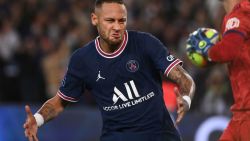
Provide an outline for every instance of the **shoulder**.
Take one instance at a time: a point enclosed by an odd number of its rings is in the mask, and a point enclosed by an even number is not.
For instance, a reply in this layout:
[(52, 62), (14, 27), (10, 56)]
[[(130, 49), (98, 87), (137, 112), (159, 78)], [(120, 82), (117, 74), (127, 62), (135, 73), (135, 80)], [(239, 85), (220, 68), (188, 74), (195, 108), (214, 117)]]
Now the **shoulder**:
[(147, 32), (143, 32), (139, 31), (129, 30), (128, 33), (129, 37), (135, 38), (138, 39), (152, 39), (157, 38), (151, 34)]
[(228, 14), (228, 16), (226, 16), (225, 20), (228, 21), (232, 20), (231, 21), (241, 20), (239, 21), (243, 20), (241, 21), (245, 20), (249, 20), (250, 10), (250, 2), (246, 1), (242, 1), (241, 3), (237, 4), (234, 8), (231, 13)]
[(139, 42), (138, 41), (143, 43), (144, 44), (150, 43), (153, 42), (159, 42), (160, 40), (153, 35), (151, 33), (138, 31), (137, 31), (132, 30), (128, 31), (128, 36), (130, 41), (135, 41)]
[(239, 4), (239, 8), (238, 9), (245, 13), (248, 13), (249, 15), (250, 11), (250, 1), (246, 0), (244, 0)]
[(72, 64), (72, 62), (79, 63), (85, 61), (83, 60), (88, 60), (88, 57), (91, 56), (92, 52), (96, 51), (95, 50), (95, 44), (94, 40), (90, 42), (80, 48), (77, 49), (72, 53), (70, 61)]
[(250, 18), (249, 20), (250, 14), (250, 3), (248, 2), (243, 1), (243, 2), (235, 6), (235, 7), (232, 12), (227, 15), (224, 19), (224, 32), (228, 31), (229, 30), (235, 30), (248, 31), (250, 27)]
[(94, 49), (95, 51), (95, 41), (94, 40), (90, 42), (80, 48), (77, 49), (73, 52), (72, 56), (79, 57), (83, 56), (81, 57), (83, 57), (87, 55), (88, 54), (90, 54)]

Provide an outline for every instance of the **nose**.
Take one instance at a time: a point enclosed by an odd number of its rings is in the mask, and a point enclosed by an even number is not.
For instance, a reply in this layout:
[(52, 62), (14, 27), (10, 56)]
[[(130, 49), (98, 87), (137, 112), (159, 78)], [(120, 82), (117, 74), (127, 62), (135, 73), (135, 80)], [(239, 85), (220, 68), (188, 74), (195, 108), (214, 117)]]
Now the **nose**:
[(118, 21), (116, 22), (114, 22), (113, 29), (116, 30), (120, 30), (121, 28), (121, 26)]

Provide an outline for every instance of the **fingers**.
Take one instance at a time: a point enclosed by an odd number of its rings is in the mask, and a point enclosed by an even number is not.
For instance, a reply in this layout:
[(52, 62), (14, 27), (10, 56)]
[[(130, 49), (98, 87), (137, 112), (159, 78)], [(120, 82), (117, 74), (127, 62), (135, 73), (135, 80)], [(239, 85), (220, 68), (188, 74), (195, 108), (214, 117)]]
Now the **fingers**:
[(30, 131), (26, 129), (25, 132), (25, 138), (26, 136), (29, 140), (30, 141), (39, 141), (36, 134), (31, 132), (32, 131)]
[(27, 105), (25, 106), (25, 110), (26, 112), (28, 117), (33, 116), (33, 115), (29, 106)]
[(34, 141), (39, 141), (36, 135), (33, 135), (33, 137)]
[(185, 112), (183, 105), (184, 104), (178, 104), (180, 105), (177, 110), (177, 114), (181, 114), (184, 110)]
[(177, 100), (177, 105), (178, 109), (177, 107), (177, 113), (178, 115), (176, 120), (176, 124), (179, 124), (180, 122), (183, 118), (186, 112), (185, 108), (185, 104), (183, 98), (182, 98), (180, 93), (178, 89), (176, 88), (174, 88), (175, 94), (176, 92)]
[(27, 123), (24, 123), (23, 128), (28, 128), (29, 127)]
[(26, 129), (25, 131), (24, 134), (25, 132), (25, 137), (28, 137), (29, 135), (29, 133)]
[(25, 137), (27, 137), (29, 141), (33, 141), (33, 138), (31, 134), (28, 130), (25, 130)]
[(39, 141), (37, 137), (33, 135), (32, 135), (28, 137), (29, 141)]
[(26, 121), (23, 126), (25, 129), (25, 135), (28, 139), (30, 141), (38, 141), (38, 137), (37, 139), (35, 128), (34, 130), (32, 124), (32, 119), (33, 115), (29, 106), (27, 104), (25, 107), (25, 112), (26, 110), (27, 117)]
[[(178, 105), (179, 105), (177, 112), (178, 116), (177, 117), (176, 122), (178, 125), (183, 118), (185, 114), (185, 111), (183, 103), (179, 103)], [(183, 101), (182, 100), (182, 102), (183, 102)]]
[(29, 106), (27, 104), (25, 107), (26, 114), (27, 112), (27, 117), (26, 121), (23, 126), (23, 128), (28, 129), (30, 125), (30, 120), (33, 115)]
[(32, 136), (28, 136), (29, 141), (33, 141), (33, 137)]
[(182, 112), (179, 113), (176, 120), (176, 124), (179, 124), (182, 119), (183, 119), (185, 112), (183, 109)]

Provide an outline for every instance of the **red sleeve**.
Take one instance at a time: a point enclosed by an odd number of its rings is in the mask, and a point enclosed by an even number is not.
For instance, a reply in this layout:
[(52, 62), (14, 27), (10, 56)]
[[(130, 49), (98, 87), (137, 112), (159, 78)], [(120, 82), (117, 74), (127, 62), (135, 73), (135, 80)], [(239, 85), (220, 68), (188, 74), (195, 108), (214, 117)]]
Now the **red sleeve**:
[(233, 30), (228, 30), (224, 35), (221, 41), (219, 42), (215, 45), (209, 49), (208, 54), (209, 57), (212, 61), (217, 62), (222, 62), (220, 63), (228, 62), (232, 60), (236, 57), (238, 56), (241, 51), (241, 47), (242, 48), (244, 44), (245, 38), (244, 34), (241, 33), (241, 32)]

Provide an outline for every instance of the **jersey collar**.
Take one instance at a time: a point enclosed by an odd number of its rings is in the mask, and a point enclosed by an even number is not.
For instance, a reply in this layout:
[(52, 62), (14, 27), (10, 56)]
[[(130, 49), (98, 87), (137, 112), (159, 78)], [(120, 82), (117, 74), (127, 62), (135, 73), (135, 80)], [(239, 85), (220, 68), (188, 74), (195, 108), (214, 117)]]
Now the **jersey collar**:
[(114, 58), (118, 56), (122, 53), (126, 46), (128, 41), (128, 34), (126, 30), (124, 33), (122, 44), (120, 46), (115, 52), (111, 53), (107, 53), (105, 52), (101, 49), (99, 40), (100, 36), (98, 36), (95, 40), (95, 46), (98, 53), (102, 56), (106, 58)]

